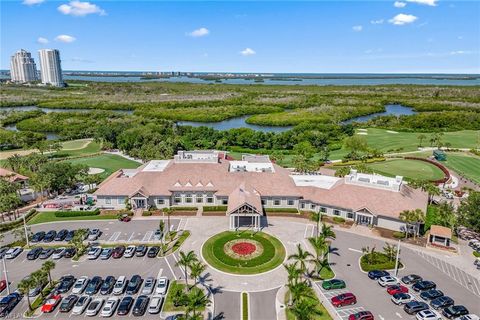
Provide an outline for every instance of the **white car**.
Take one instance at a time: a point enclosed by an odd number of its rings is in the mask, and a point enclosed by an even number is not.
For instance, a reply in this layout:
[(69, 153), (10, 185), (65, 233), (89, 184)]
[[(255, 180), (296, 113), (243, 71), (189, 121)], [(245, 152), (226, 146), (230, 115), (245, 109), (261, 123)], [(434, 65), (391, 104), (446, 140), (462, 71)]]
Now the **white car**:
[(391, 285), (395, 285), (399, 283), (399, 282), (398, 278), (391, 276), (383, 276), (385, 277), (381, 277), (378, 281), (378, 284), (383, 287), (389, 286)]
[(148, 308), (148, 313), (151, 314), (155, 314), (160, 313), (163, 302), (163, 297), (159, 296), (153, 296), (150, 301)]
[(23, 250), (21, 247), (14, 247), (12, 248), (11, 248), (6, 252), (5, 257), (7, 259), (13, 259), (17, 257)]
[(148, 295), (152, 294), (155, 287), (156, 279), (153, 277), (147, 277), (145, 280), (143, 288), (141, 292), (142, 295)]
[(427, 309), (419, 312), (416, 314), (416, 319), (421, 320), (440, 320), (442, 319), (438, 314), (431, 310)]
[(85, 310), (89, 304), (92, 299), (91, 297), (87, 295), (84, 295), (80, 297), (75, 304), (73, 309), (72, 312), (73, 315), (81, 315)]
[(156, 229), (154, 233), (154, 240), (159, 241), (162, 237), (163, 236), (161, 231), (159, 230), (161, 229)]
[(128, 280), (127, 280), (125, 276), (121, 276), (116, 280), (112, 293), (115, 295), (119, 295), (123, 294), (126, 288)]
[(100, 317), (109, 317), (113, 315), (116, 309), (119, 302), (119, 298), (117, 297), (111, 297), (107, 299), (107, 300), (101, 311)]
[(465, 315), (460, 317), (455, 318), (455, 320), (480, 320), (480, 317), (474, 314), (467, 314), (469, 315)]
[(65, 247), (61, 247), (56, 249), (55, 249), (52, 255), (52, 259), (57, 260), (63, 257), (64, 254), (66, 249)]
[(100, 310), (104, 302), (104, 299), (102, 298), (95, 298), (88, 306), (85, 314), (88, 316), (93, 317), (91, 316), (96, 316)]
[(135, 245), (128, 245), (126, 249), (123, 256), (126, 258), (130, 258), (134, 256), (135, 255), (136, 247)]
[(87, 255), (89, 260), (93, 260), (97, 259), (100, 255), (102, 251), (102, 248), (97, 246), (90, 248)]
[(85, 276), (81, 276), (83, 277), (78, 278), (73, 286), (72, 293), (73, 294), (78, 294), (76, 295), (83, 293), (89, 282), (89, 278)]
[(157, 280), (157, 286), (156, 284), (155, 294), (162, 295), (166, 295), (167, 290), (168, 288), (169, 280), (165, 277), (159, 277)]
[(394, 303), (397, 305), (402, 305), (415, 300), (415, 299), (411, 294), (407, 293), (395, 293), (397, 294), (392, 295), (391, 299), (393, 303)]

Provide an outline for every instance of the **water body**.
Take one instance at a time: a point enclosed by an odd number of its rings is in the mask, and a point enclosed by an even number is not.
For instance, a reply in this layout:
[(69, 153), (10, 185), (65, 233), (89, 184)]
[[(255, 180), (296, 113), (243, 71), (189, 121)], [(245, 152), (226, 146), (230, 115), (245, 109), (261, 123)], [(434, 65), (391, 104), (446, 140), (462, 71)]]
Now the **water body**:
[(251, 128), (249, 129), (265, 132), (281, 132), (289, 130), (293, 127), (291, 126), (287, 126), (283, 127), (279, 126), (263, 126), (246, 123), (246, 119), (250, 116), (245, 116), (237, 117), (217, 122), (205, 122), (183, 121), (178, 121), (176, 125), (185, 126), (190, 126), (197, 127), (204, 126), (212, 128), (218, 130), (227, 130), (237, 128)]
[(398, 116), (396, 117), (403, 115), (412, 115), (417, 113), (412, 108), (408, 107), (398, 104), (388, 104), (390, 105), (385, 105), (385, 107), (386, 111), (377, 113), (370, 114), (365, 116), (361, 116), (344, 121), (343, 124), (349, 124), (355, 122), (359, 122), (361, 123), (366, 122), (372, 119), (380, 116), (393, 115)]
[[(60, 138), (60, 137), (57, 133), (51, 132), (44, 132), (45, 135), (47, 140), (59, 140)], [(10, 124), (6, 126), (5, 125), (4, 129), (12, 131), (19, 131), (19, 130), (16, 126), (16, 124)]]

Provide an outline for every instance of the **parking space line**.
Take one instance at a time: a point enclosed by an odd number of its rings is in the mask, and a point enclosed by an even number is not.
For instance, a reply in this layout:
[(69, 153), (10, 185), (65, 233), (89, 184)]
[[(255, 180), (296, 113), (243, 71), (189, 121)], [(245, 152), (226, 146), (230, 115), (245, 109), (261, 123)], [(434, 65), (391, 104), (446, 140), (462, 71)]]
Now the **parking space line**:
[(130, 236), (127, 241), (128, 242), (129, 242), (133, 239), (131, 238), (134, 238), (135, 234), (135, 232), (132, 232)]
[(148, 241), (150, 241), (151, 236), (152, 238), (153, 231), (149, 231), (145, 233), (142, 239), (143, 242)]
[(164, 259), (168, 266), (172, 274), (175, 279), (176, 281), (177, 279), (176, 275), (171, 266), (169, 262), (168, 263), (168, 258), (164, 258)]
[(114, 232), (111, 237), (110, 237), (108, 241), (112, 242), (117, 240), (121, 234), (121, 232)]

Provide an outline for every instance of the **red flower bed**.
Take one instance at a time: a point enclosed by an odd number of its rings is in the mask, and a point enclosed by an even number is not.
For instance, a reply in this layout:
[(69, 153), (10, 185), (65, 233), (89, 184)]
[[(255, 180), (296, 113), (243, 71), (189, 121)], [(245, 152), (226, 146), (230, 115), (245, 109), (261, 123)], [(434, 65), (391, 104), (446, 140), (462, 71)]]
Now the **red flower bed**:
[(246, 242), (240, 242), (235, 244), (231, 247), (232, 251), (239, 255), (247, 255), (251, 254), (256, 251), (256, 247), (254, 244)]

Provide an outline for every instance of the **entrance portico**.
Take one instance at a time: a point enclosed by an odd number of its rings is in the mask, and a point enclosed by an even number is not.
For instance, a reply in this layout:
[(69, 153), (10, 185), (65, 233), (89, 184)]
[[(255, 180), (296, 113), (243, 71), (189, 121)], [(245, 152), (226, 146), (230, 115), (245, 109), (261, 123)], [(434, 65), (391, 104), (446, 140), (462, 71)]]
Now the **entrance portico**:
[(363, 208), (361, 209), (356, 211), (355, 221), (357, 224), (364, 225), (372, 225), (374, 221), (374, 216), (367, 208)]
[(261, 214), (255, 208), (250, 205), (246, 203), (230, 213), (229, 220), (229, 230), (236, 230), (242, 226), (252, 228), (257, 231), (261, 229)]

